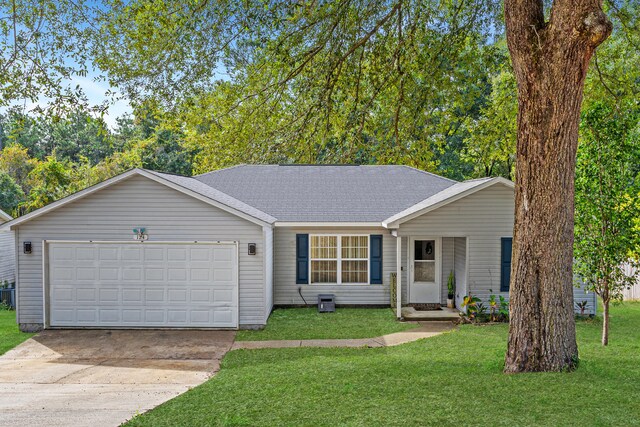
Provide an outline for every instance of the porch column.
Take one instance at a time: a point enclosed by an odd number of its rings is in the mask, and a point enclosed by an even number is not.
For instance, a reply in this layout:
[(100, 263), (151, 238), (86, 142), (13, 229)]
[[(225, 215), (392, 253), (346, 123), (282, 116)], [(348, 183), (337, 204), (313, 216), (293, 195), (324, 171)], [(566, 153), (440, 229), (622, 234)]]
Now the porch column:
[(396, 314), (398, 319), (402, 318), (401, 309), (402, 281), (401, 277), (402, 267), (401, 249), (402, 245), (402, 238), (398, 235), (398, 231), (396, 229), (396, 277)]

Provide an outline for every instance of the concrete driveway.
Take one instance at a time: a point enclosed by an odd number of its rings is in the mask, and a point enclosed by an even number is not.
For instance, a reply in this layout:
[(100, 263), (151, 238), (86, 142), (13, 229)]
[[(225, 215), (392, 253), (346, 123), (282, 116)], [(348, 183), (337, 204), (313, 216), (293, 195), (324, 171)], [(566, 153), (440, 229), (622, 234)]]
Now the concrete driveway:
[(67, 330), (53, 331), (47, 330), (27, 341), (0, 357), (0, 426), (115, 426), (172, 398), (205, 381), (218, 370), (220, 360), (232, 345), (235, 335), (234, 331), (193, 331), (185, 330), (161, 331), (139, 330)]

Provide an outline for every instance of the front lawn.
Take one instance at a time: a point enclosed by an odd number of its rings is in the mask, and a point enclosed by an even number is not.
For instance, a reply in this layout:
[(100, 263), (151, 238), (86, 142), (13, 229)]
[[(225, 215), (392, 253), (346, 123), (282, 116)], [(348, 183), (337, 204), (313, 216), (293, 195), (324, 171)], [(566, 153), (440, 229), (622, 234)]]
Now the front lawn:
[(230, 352), (223, 361), (221, 371), (210, 381), (134, 419), (129, 425), (156, 426), (198, 425), (203, 426), (234, 425), (261, 426), (284, 425), (330, 426), (337, 425), (513, 425), (640, 425), (640, 327), (640, 302), (612, 308), (612, 333), (610, 347), (600, 347), (600, 321), (580, 322), (578, 328), (581, 361), (577, 372), (567, 373), (504, 375), (502, 371), (508, 325), (479, 326), (463, 325), (459, 331), (393, 348), (349, 349), (303, 348), (270, 350), (243, 350)]
[(34, 335), (34, 334), (20, 332), (17, 324), (16, 323), (16, 312), (0, 309), (0, 355), (11, 349)]
[(267, 325), (263, 330), (253, 331), (239, 331), (235, 340), (242, 341), (286, 340), (358, 338), (370, 338), (414, 328), (416, 324), (397, 322), (394, 313), (390, 308), (375, 309), (367, 308), (339, 308), (333, 313), (318, 313), (317, 308), (289, 308), (274, 310), (270, 317)]

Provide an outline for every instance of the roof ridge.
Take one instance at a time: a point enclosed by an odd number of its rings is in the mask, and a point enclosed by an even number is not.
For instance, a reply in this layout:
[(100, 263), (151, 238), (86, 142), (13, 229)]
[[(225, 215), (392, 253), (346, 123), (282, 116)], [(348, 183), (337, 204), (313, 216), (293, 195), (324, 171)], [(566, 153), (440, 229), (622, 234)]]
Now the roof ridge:
[[(203, 174), (192, 175), (191, 178), (194, 178), (209, 174), (232, 169), (244, 166), (249, 166), (249, 164), (243, 163), (223, 168), (212, 170), (208, 172), (202, 173)], [(257, 166), (255, 165), (250, 165), (252, 166)]]
[(468, 182), (479, 181), (486, 180), (490, 180), (499, 177), (479, 177), (481, 178), (476, 178), (468, 179), (460, 182), (463, 182), (461, 183)]
[(461, 182), (433, 173), (407, 165), (396, 165), (417, 171), (427, 175), (433, 176), (441, 179), (449, 181), (453, 183), (457, 183)]

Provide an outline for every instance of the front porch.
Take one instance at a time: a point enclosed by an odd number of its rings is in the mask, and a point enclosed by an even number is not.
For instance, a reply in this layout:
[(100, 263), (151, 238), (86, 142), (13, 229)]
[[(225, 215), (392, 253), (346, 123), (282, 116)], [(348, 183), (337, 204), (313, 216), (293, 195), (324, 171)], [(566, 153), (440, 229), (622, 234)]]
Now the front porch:
[[(391, 303), (395, 310), (397, 319), (414, 320), (458, 320), (464, 297), (468, 292), (468, 237), (462, 236), (400, 234), (396, 229), (392, 233), (396, 238), (396, 271), (392, 280)], [(447, 283), (451, 273), (455, 279), (454, 308), (447, 308), (448, 287)], [(416, 310), (413, 305), (436, 304), (441, 306), (441, 310)]]

